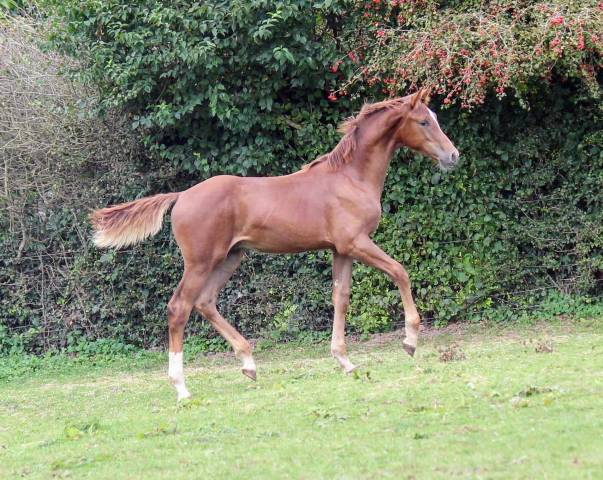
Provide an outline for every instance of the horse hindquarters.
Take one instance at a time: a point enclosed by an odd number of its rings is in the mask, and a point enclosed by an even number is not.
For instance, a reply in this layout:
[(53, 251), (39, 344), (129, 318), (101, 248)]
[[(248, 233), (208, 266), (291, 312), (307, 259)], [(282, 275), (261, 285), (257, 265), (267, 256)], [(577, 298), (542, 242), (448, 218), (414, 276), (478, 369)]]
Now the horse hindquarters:
[(182, 364), (182, 353), (184, 329), (191, 311), (194, 307), (231, 344), (235, 353), (243, 362), (243, 374), (255, 380), (256, 368), (251, 352), (251, 347), (245, 338), (221, 316), (216, 307), (217, 298), (220, 291), (239, 265), (242, 258), (242, 251), (231, 248), (235, 232), (235, 210), (233, 204), (237, 190), (232, 188), (235, 177), (215, 177), (184, 192), (172, 211), (172, 225), (175, 238), (183, 255), (185, 267), (183, 277), (168, 306), (168, 318), (170, 337), (170, 360), (169, 377), (176, 389), (179, 400), (190, 396), (185, 386)]

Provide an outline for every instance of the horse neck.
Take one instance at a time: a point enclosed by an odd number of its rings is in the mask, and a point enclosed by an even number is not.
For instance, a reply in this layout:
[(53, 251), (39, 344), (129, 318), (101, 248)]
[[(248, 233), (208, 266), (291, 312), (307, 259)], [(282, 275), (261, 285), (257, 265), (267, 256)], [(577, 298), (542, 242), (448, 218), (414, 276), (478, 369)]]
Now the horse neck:
[(352, 160), (347, 166), (348, 173), (352, 174), (355, 178), (365, 184), (380, 198), (391, 159), (397, 147), (396, 143), (393, 139), (391, 134), (380, 134), (376, 133), (377, 129), (374, 128), (364, 132), (361, 129), (358, 133), (357, 146), (353, 154)]

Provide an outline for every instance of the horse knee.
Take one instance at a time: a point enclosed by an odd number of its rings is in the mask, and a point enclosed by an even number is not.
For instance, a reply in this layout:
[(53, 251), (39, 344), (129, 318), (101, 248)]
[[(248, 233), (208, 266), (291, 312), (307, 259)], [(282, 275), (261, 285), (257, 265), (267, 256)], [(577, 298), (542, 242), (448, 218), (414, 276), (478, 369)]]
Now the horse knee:
[(341, 297), (336, 305), (337, 305), (338, 310), (342, 311), (343, 312), (347, 312), (350, 303), (349, 299), (349, 295), (348, 295), (344, 297)]
[(177, 317), (178, 311), (177, 305), (174, 301), (170, 301), (167, 306), (167, 311), (168, 317), (169, 319)]
[(346, 356), (347, 354), (347, 347), (344, 341), (342, 340), (336, 340), (334, 339), (331, 344), (331, 354), (335, 357), (342, 356)]
[(415, 329), (416, 331), (420, 327), (421, 319), (418, 313), (416, 313), (405, 318), (405, 324), (411, 328)]
[(397, 263), (391, 275), (394, 282), (404, 288), (410, 288), (410, 279), (408, 274), (404, 267), (401, 264)]
[(180, 300), (170, 300), (167, 307), (168, 319), (168, 324), (170, 329), (177, 329), (181, 328), (186, 324), (187, 320), (183, 306), (181, 304)]

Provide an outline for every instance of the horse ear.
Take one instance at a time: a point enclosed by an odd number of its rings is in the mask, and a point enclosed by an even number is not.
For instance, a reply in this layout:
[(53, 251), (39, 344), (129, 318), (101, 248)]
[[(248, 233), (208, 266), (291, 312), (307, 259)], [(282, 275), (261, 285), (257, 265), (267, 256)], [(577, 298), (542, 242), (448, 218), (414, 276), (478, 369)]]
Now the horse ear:
[(412, 96), (410, 100), (410, 109), (414, 109), (417, 103), (421, 101), (423, 96), (423, 93), (425, 89), (422, 88), (419, 90), (414, 94)]
[(423, 89), (423, 92), (421, 100), (425, 105), (428, 105), (430, 103), (431, 97), (432, 88), (430, 87)]

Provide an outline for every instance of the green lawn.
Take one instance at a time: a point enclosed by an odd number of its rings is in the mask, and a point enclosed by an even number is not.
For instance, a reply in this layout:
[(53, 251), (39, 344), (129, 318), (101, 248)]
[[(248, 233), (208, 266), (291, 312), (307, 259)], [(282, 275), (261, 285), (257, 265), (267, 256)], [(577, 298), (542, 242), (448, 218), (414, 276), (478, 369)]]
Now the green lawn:
[(328, 354), (328, 344), (301, 347), (287, 346), (257, 352), (258, 382), (254, 384), (240, 373), (238, 363), (230, 356), (198, 357), (186, 363), (186, 374), (194, 400), (178, 407), (163, 363), (133, 360), (109, 367), (65, 366), (64, 371), (44, 370), (0, 384), (0, 478), (182, 479), (280, 479), (467, 478), (534, 479), (603, 478), (603, 318), (583, 322), (502, 329), (476, 326), (430, 333), (412, 360), (400, 349), (400, 339), (392, 336), (351, 344), (351, 359), (363, 366), (356, 375), (344, 376)]

